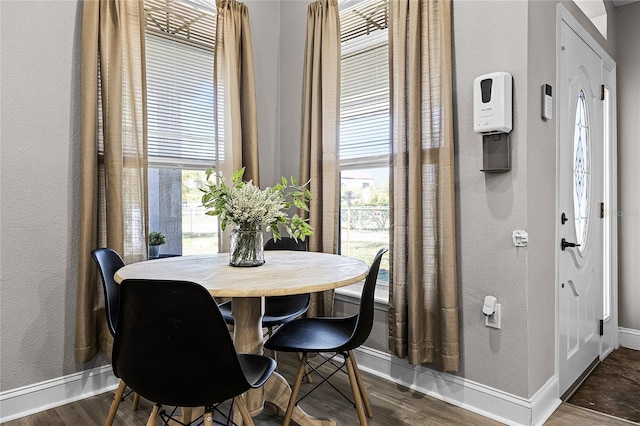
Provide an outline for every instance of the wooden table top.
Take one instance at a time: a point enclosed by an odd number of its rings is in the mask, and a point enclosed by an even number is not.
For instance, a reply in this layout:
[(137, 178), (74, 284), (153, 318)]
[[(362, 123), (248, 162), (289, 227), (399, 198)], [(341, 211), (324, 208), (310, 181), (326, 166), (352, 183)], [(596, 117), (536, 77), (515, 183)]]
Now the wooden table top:
[(207, 288), (214, 297), (250, 297), (273, 296), (308, 293), (333, 289), (355, 283), (365, 278), (368, 271), (368, 265), (360, 260), (338, 255), (322, 253), (298, 251), (270, 251), (265, 251), (266, 264), (256, 267), (233, 267), (228, 265), (229, 253), (172, 257), (130, 264), (117, 271), (115, 277), (117, 282), (130, 278), (142, 279), (179, 280), (195, 282)]

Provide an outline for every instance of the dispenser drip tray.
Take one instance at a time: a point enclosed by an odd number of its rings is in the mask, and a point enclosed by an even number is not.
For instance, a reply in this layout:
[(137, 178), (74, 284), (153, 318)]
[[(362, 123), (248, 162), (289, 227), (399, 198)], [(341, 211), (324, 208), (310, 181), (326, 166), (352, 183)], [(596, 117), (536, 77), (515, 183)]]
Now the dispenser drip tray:
[(510, 171), (511, 167), (510, 142), (510, 138), (509, 133), (497, 133), (493, 134), (483, 135), (483, 167), (480, 171), (492, 173), (496, 173)]

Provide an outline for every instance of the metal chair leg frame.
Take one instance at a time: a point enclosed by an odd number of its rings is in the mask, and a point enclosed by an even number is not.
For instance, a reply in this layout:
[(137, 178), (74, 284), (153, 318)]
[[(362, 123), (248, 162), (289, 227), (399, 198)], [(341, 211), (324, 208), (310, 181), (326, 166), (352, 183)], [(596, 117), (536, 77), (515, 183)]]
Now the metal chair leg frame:
[[(296, 404), (300, 402), (323, 384), (327, 384), (348, 401), (355, 407), (355, 402), (353, 401), (330, 381), (333, 376), (339, 372), (341, 372), (348, 375), (348, 372), (343, 369), (347, 367), (344, 363), (340, 364), (335, 363), (332, 359), (338, 355), (338, 353), (336, 353), (331, 356), (327, 357), (321, 354), (317, 354), (325, 360), (316, 367), (307, 361), (305, 368), (306, 373), (306, 367), (310, 367), (312, 371), (316, 373), (322, 380), (304, 395), (296, 401)], [(323, 365), (328, 363), (333, 367), (333, 371), (328, 376), (324, 376), (319, 370)], [(341, 354), (346, 358), (346, 353)]]
[(112, 404), (111, 404), (109, 412), (105, 421), (105, 426), (110, 426), (113, 424), (116, 414), (118, 408), (126, 388), (126, 383), (122, 380), (120, 380), (117, 390), (116, 390)]
[(373, 417), (373, 413), (367, 394), (366, 389), (359, 370), (353, 351), (349, 351), (349, 356), (352, 361), (355, 375), (357, 382), (358, 387), (360, 391), (363, 403), (368, 417)]
[(283, 422), (283, 426), (289, 426), (290, 424), (293, 413), (293, 410), (296, 404), (297, 397), (299, 393), (307, 361), (307, 355), (305, 352), (302, 357), (292, 391)]
[(354, 370), (354, 366), (350, 356), (346, 356), (345, 359), (345, 363), (347, 367), (349, 378), (350, 383), (355, 402), (356, 408), (361, 426), (366, 426), (367, 422), (363, 406), (360, 388), (359, 390), (357, 379)]

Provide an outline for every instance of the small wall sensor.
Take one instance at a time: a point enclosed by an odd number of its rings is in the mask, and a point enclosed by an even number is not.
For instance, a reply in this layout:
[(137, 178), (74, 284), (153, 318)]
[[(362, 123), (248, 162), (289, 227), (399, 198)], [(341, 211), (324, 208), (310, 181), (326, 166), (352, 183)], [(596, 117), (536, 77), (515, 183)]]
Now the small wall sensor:
[(543, 119), (548, 120), (552, 118), (553, 105), (552, 96), (552, 87), (548, 84), (543, 84), (541, 87), (541, 92), (542, 96), (541, 105), (542, 110), (541, 113)]

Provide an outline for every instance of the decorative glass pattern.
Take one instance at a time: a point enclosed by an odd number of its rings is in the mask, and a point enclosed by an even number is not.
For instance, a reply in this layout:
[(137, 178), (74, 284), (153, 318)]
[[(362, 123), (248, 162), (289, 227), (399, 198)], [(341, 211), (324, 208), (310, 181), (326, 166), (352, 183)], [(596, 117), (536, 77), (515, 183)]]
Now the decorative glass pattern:
[(580, 90), (577, 101), (575, 125), (573, 157), (573, 189), (574, 215), (576, 234), (576, 242), (579, 246), (580, 251), (584, 251), (584, 244), (587, 238), (590, 200), (589, 196), (590, 184), (590, 156), (589, 133), (589, 124), (586, 97), (584, 91)]

